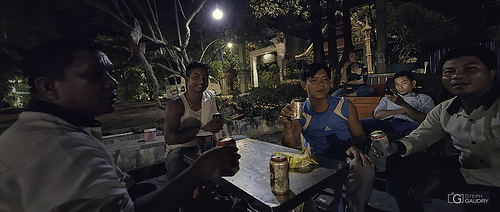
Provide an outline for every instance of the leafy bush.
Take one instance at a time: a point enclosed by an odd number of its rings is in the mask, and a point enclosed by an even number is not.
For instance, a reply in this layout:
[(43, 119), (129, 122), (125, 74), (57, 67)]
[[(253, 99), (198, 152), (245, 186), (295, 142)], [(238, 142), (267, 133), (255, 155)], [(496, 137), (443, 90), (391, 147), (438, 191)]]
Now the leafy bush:
[(253, 88), (249, 94), (241, 96), (236, 95), (231, 98), (218, 98), (217, 103), (222, 113), (229, 117), (233, 117), (244, 114), (242, 117), (251, 118), (261, 116), (267, 121), (272, 123), (276, 122), (281, 110), (281, 109), (293, 99), (298, 98), (307, 99), (307, 93), (302, 88), (299, 83), (284, 83), (276, 86), (276, 88)]

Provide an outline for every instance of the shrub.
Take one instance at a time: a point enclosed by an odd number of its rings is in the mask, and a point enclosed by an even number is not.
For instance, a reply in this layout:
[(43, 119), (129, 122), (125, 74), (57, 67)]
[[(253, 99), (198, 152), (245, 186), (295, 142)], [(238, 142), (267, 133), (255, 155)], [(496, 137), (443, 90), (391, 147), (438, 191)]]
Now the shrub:
[(290, 103), (292, 99), (297, 98), (307, 99), (307, 94), (301, 87), (299, 83), (284, 83), (276, 86), (276, 88), (253, 88), (249, 94), (241, 96), (236, 95), (231, 98), (218, 98), (217, 103), (222, 113), (230, 117), (234, 117), (243, 114), (241, 117), (245, 117), (250, 118), (262, 116), (267, 121), (273, 123), (277, 120), (281, 110), (286, 104)]

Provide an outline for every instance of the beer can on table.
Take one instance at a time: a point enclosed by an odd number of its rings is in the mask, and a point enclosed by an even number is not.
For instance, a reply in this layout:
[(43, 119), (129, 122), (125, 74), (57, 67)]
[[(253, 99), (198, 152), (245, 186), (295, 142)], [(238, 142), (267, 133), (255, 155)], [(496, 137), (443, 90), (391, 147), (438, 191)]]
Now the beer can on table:
[(392, 150), (390, 147), (389, 141), (387, 135), (381, 130), (375, 130), (377, 131), (373, 131), (370, 135), (370, 137), (378, 153), (381, 157), (386, 157), (392, 154)]
[(289, 165), (286, 156), (277, 154), (275, 154), (271, 156), (270, 163), (270, 185), (273, 193), (278, 194), (282, 194), (286, 193), (289, 189), (289, 175), (288, 171)]
[(290, 118), (290, 119), (294, 120), (298, 120), (301, 119), (301, 116), (303, 108), (303, 103), (304, 101), (300, 99), (293, 99), (291, 103), (292, 107), (292, 114)]

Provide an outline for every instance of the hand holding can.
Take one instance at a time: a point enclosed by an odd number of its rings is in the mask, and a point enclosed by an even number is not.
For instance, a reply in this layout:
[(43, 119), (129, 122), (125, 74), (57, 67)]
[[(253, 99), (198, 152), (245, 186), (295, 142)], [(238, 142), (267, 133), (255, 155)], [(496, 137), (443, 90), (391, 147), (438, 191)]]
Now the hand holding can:
[[(227, 138), (223, 138), (217, 141), (216, 146), (216, 148), (219, 148), (227, 146), (232, 146), (236, 147), (236, 143), (234, 139), (231, 137), (225, 137)], [(237, 166), (229, 170), (221, 170), (221, 175), (224, 176), (232, 176), (238, 172), (239, 170), (239, 166)]]
[(300, 99), (293, 99), (291, 103), (292, 107), (292, 113), (290, 117), (291, 120), (297, 120), (301, 119), (301, 117), (303, 109), (303, 103), (304, 101)]
[(384, 158), (391, 155), (393, 153), (387, 135), (381, 130), (375, 130), (377, 131), (373, 131), (370, 135), (370, 137), (372, 141), (371, 146), (376, 150), (378, 158), (379, 157)]

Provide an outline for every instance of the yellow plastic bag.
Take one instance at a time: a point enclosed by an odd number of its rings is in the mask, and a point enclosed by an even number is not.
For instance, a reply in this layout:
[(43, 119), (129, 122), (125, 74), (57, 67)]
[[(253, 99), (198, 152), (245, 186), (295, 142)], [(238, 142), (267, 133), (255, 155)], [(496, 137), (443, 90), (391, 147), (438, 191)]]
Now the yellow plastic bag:
[(312, 164), (318, 164), (314, 159), (310, 157), (311, 155), (311, 150), (309, 144), (307, 144), (307, 147), (298, 153), (280, 152), (276, 152), (273, 154), (281, 154), (286, 156), (289, 163), (289, 168), (293, 169), (294, 168), (300, 168), (308, 166)]

